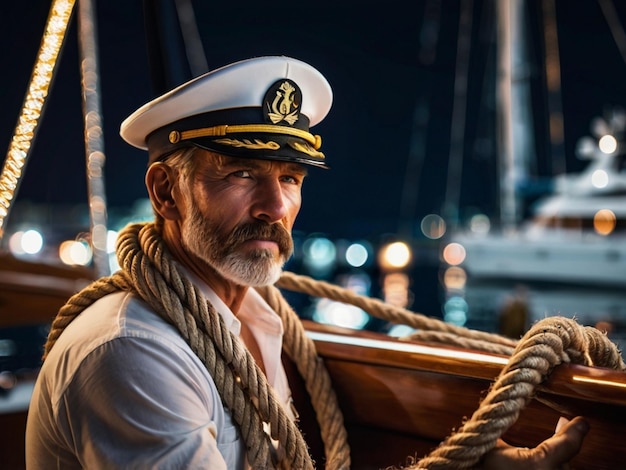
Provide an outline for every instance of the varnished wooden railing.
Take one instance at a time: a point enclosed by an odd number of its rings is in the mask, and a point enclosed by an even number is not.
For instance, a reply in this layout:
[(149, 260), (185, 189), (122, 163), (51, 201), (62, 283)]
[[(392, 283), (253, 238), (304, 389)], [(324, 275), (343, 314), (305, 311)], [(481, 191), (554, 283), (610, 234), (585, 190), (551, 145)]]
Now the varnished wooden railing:
[[(407, 455), (424, 455), (448, 435), (474, 412), (493, 380), (507, 361), (506, 357), (454, 348), (433, 347), (425, 344), (408, 343), (376, 333), (353, 332), (306, 322), (306, 326), (329, 370), (346, 420), (355, 468), (379, 468), (394, 464), (402, 464)], [(553, 433), (559, 417), (586, 416), (591, 428), (580, 454), (573, 463), (576, 469), (621, 469), (626, 459), (626, 448), (616, 443), (626, 430), (626, 373), (606, 369), (566, 364), (557, 367), (524, 410), (517, 422), (503, 437), (511, 443), (522, 446), (534, 446)]]
[(24, 325), (49, 324), (52, 320), (61, 306), (66, 302), (68, 298), (90, 282), (94, 275), (92, 271), (86, 268), (78, 267), (67, 267), (37, 263), (20, 260), (9, 255), (0, 253), (0, 327)]

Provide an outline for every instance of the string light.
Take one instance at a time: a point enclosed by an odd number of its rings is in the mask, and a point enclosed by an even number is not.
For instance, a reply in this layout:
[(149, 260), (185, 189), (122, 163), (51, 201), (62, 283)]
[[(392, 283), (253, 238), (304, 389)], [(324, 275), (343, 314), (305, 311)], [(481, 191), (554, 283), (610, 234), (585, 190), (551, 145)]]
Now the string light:
[(45, 31), (20, 116), (11, 142), (0, 178), (0, 240), (4, 233), (4, 224), (7, 217), (29, 155), (29, 151), (36, 132), (37, 127), (48, 92), (74, 4), (74, 0), (55, 0), (52, 4)]

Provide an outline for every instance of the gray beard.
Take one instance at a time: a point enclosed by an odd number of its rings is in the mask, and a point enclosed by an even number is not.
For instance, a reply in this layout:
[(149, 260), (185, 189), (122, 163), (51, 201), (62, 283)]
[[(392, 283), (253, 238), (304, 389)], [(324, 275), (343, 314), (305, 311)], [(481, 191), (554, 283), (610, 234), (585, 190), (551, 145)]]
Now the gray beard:
[(212, 265), (222, 276), (240, 285), (245, 285), (253, 287), (263, 286), (273, 284), (280, 278), (284, 263), (275, 261), (272, 254), (265, 250), (259, 250), (251, 253), (247, 256), (237, 253), (232, 253)]
[(182, 226), (182, 244), (184, 248), (207, 263), (224, 278), (239, 285), (255, 287), (273, 284), (280, 278), (286, 258), (281, 255), (280, 260), (275, 260), (273, 254), (267, 250), (255, 250), (246, 254), (231, 249), (219, 236), (219, 228), (212, 224), (203, 217), (194, 201), (190, 201), (191, 205), (191, 216)]

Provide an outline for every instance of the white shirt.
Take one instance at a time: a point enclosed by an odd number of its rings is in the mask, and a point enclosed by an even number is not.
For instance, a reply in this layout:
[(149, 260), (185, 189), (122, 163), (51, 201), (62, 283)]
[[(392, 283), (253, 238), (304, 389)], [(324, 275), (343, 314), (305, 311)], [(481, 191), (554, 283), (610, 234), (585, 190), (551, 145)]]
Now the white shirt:
[[(119, 292), (104, 297), (82, 312), (63, 332), (42, 367), (31, 399), (26, 434), (26, 469), (89, 469), (164, 468), (241, 469), (246, 467), (245, 447), (237, 427), (223, 406), (212, 377), (175, 328), (153, 313), (145, 303), (131, 293)], [(241, 327), (240, 319), (246, 322), (260, 347), (268, 379), (291, 417), (291, 395), (280, 357), (283, 331), (282, 322), (255, 290), (249, 288), (237, 318), (207, 286), (195, 281), (220, 314), (232, 333), (238, 335)]]

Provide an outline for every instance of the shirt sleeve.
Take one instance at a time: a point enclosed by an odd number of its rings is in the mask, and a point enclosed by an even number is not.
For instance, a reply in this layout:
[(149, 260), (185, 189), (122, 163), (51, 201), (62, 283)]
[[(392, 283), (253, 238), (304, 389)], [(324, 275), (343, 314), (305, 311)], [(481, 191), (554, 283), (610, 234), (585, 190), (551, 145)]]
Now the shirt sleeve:
[(225, 414), (219, 399), (210, 392), (216, 387), (207, 381), (207, 374), (199, 371), (199, 362), (191, 360), (186, 351), (154, 338), (121, 337), (105, 343), (93, 351), (84, 359), (58, 404), (58, 420), (68, 439), (67, 445), (74, 449), (84, 468), (95, 469), (113, 468), (117, 469), (136, 468), (201, 468), (214, 470), (230, 468), (223, 455), (232, 455), (239, 437), (235, 427), (228, 428), (218, 414)]

